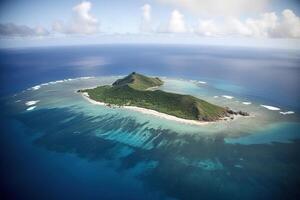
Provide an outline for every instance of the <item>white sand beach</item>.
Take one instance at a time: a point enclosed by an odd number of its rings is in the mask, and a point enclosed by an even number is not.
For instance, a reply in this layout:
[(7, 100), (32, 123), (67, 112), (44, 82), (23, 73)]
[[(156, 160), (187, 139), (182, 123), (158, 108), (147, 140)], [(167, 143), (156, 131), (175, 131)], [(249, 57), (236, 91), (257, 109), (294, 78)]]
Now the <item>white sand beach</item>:
[(193, 120), (190, 120), (177, 117), (163, 113), (154, 110), (142, 108), (141, 107), (129, 106), (123, 106), (122, 108), (130, 109), (136, 111), (146, 114), (154, 115), (154, 116), (162, 118), (169, 120), (175, 121), (181, 123), (189, 124), (194, 125), (205, 125), (213, 122), (205, 122)]
[[(206, 125), (210, 123), (215, 123), (213, 122), (207, 122), (192, 120), (185, 119), (177, 117), (163, 113), (153, 110), (139, 107), (133, 106), (122, 106), (121, 108), (129, 109), (132, 110), (140, 112), (144, 114), (147, 114), (155, 116), (161, 118), (182, 123), (193, 125), (202, 125), (200, 126)], [(82, 92), (84, 93), (81, 93), (84, 98), (91, 103), (97, 105), (107, 105), (107, 104), (90, 99), (88, 94), (86, 92)]]
[(86, 92), (82, 92), (84, 93), (81, 93), (84, 98), (91, 103), (96, 105), (100, 105), (105, 106), (106, 104), (102, 102), (100, 102), (90, 99), (88, 93)]

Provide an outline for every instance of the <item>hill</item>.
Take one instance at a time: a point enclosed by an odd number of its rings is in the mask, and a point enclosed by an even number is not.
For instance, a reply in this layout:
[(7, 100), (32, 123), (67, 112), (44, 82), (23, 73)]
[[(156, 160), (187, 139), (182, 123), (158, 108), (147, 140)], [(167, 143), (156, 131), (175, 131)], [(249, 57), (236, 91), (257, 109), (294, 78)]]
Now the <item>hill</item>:
[(151, 87), (161, 86), (164, 83), (158, 78), (153, 78), (145, 76), (144, 75), (133, 72), (124, 78), (120, 79), (119, 79), (113, 83), (113, 86), (122, 86), (127, 85), (132, 88), (134, 89), (143, 90), (147, 89)]
[(230, 115), (231, 110), (210, 103), (192, 96), (166, 92), (161, 90), (149, 91), (148, 88), (162, 85), (164, 83), (158, 78), (152, 78), (136, 73), (132, 73), (121, 80), (120, 78), (111, 85), (99, 86), (92, 89), (80, 90), (80, 92), (86, 92), (89, 96), (93, 100), (110, 104), (122, 106), (135, 106), (154, 110), (185, 119), (205, 121), (214, 121)]

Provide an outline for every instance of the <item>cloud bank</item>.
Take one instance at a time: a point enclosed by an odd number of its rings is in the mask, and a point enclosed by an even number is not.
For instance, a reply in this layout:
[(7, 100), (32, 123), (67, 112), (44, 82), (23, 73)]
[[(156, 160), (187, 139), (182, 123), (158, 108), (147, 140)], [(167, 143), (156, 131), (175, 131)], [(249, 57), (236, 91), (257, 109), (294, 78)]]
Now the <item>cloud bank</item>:
[[(157, 33), (165, 33), (178, 34), (187, 33), (186, 35), (213, 37), (227, 37), (266, 38), (283, 38), (287, 39), (294, 38), (300, 38), (300, 18), (290, 9), (284, 9), (281, 13), (269, 12), (260, 12), (268, 2), (270, 0), (254, 0), (250, 1), (244, 0), (228, 0), (224, 1), (218, 0), (211, 0), (207, 1), (197, 0), (158, 0), (160, 3), (170, 5), (173, 10), (169, 13), (169, 17), (155, 21), (158, 19), (152, 16), (152, 6), (148, 4), (144, 4), (140, 9), (141, 14), (140, 21), (137, 20), (136, 28), (142, 33), (150, 33), (154, 36), (160, 35)], [(55, 21), (52, 25), (52, 30), (51, 32), (41, 26), (33, 27), (23, 25), (19, 25), (12, 23), (0, 24), (0, 37), (34, 37), (59, 36), (59, 34), (68, 35), (76, 34), (83, 35), (97, 35), (100, 31), (100, 24), (97, 18), (91, 14), (92, 4), (88, 1), (84, 1), (72, 7), (72, 14), (69, 21)], [(246, 10), (257, 13), (263, 13), (260, 15), (256, 14), (251, 16), (258, 16), (245, 19), (240, 17), (239, 13)], [(199, 19), (195, 24), (189, 24), (191, 20)], [(191, 15), (194, 11), (198, 15)], [(204, 12), (210, 12), (205, 16)], [(127, 17), (123, 13), (122, 17)], [(159, 27), (154, 25), (159, 24)], [(106, 33), (113, 35), (113, 33)]]
[(249, 18), (244, 21), (239, 20), (238, 18), (230, 17), (225, 18), (225, 20), (217, 22), (211, 19), (209, 20), (200, 20), (197, 26), (194, 30), (194, 32), (200, 35), (207, 36), (239, 36), (252, 37), (256, 37), (281, 38), (300, 38), (300, 18), (294, 14), (293, 10), (286, 9), (282, 11), (281, 16), (277, 16), (275, 12), (261, 14), (260, 18), (255, 19)]
[(50, 34), (49, 31), (44, 28), (40, 26), (33, 28), (23, 25), (17, 25), (13, 23), (7, 23), (5, 24), (0, 24), (0, 36), (11, 37), (31, 37), (42, 36), (46, 36)]
[(52, 27), (55, 32), (57, 32), (65, 34), (94, 34), (99, 32), (100, 30), (100, 26), (98, 20), (90, 14), (90, 12), (92, 5), (89, 1), (85, 1), (73, 7), (72, 11), (74, 12), (70, 21), (66, 23), (61, 21), (58, 21), (54, 22)]
[(157, 0), (159, 3), (172, 6), (172, 7), (181, 8), (185, 10), (189, 11), (197, 15), (210, 16), (237, 16), (241, 14), (258, 13), (263, 12), (265, 7), (271, 0)]

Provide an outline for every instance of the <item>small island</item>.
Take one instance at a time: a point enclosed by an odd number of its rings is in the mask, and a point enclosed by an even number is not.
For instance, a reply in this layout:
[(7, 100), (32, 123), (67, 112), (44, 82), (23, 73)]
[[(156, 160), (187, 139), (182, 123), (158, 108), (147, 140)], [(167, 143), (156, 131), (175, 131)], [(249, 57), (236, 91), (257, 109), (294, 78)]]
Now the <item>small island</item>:
[(136, 107), (150, 110), (169, 115), (186, 120), (194, 120), (204, 122), (215, 121), (223, 119), (232, 118), (233, 115), (239, 115), (248, 116), (248, 113), (241, 111), (234, 111), (228, 108), (227, 108), (212, 104), (208, 102), (190, 95), (186, 95), (167, 92), (160, 90), (154, 90), (163, 84), (162, 80), (156, 77), (149, 77), (134, 72), (123, 78), (117, 80), (111, 85), (98, 86), (96, 88), (79, 90), (78, 92), (82, 93), (86, 97), (94, 101), (99, 102), (111, 107), (119, 106), (130, 107)]

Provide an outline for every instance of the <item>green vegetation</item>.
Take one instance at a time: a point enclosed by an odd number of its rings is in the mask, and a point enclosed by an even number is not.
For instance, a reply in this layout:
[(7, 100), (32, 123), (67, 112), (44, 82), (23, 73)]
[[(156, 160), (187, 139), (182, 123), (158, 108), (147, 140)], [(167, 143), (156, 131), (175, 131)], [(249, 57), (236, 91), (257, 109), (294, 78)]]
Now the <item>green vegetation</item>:
[(80, 90), (79, 92), (87, 92), (90, 98), (96, 101), (104, 102), (110, 104), (122, 106), (124, 105), (141, 107), (154, 110), (181, 118), (194, 120), (209, 121), (219, 120), (222, 117), (227, 116), (227, 109), (222, 107), (217, 106), (197, 98), (190, 95), (184, 95), (166, 92), (159, 90), (151, 91), (147, 90), (148, 88), (162, 85), (164, 83), (158, 78), (150, 78), (140, 74), (132, 73), (124, 78), (120, 79), (113, 83), (113, 85), (100, 86), (93, 89)]
[(134, 89), (141, 90), (145, 90), (151, 87), (161, 86), (164, 83), (158, 78), (154, 78), (148, 77), (134, 72), (122, 79), (119, 79), (113, 83), (113, 86), (123, 86), (127, 85), (132, 88)]

